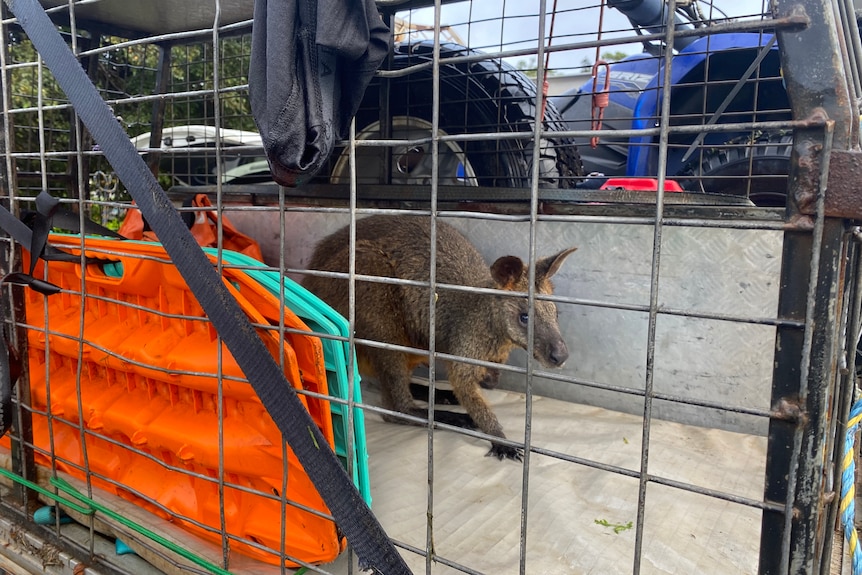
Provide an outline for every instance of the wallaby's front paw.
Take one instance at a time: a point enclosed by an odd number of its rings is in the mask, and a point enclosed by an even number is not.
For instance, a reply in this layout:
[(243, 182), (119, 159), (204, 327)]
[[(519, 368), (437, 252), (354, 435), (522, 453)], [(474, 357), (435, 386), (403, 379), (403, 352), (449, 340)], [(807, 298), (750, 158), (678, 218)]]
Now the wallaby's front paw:
[(444, 389), (435, 390), (435, 404), (439, 405), (443, 405), (452, 406), (459, 405), (457, 399), (452, 391)]
[(480, 382), (480, 387), (487, 389), (494, 389), (498, 387), (499, 383), (500, 375), (500, 371), (496, 369), (488, 369)]
[(493, 456), (500, 460), (507, 459), (520, 462), (523, 461), (523, 450), (519, 448), (494, 443), (486, 456)]

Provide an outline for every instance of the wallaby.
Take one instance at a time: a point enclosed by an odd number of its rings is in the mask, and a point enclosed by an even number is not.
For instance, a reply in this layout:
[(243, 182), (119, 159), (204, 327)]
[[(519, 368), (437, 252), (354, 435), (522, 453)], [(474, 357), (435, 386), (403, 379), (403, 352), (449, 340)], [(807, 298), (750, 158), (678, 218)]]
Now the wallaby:
[[(529, 318), (527, 298), (440, 288), (435, 295), (436, 323), (436, 352), (504, 364), (515, 346), (528, 349), (527, 332)], [(362, 219), (356, 222), (355, 269), (357, 274), (429, 282), (431, 221), (425, 216), (377, 216)], [(355, 290), (355, 337), (420, 349), (429, 349), (429, 288), (357, 280)], [(501, 257), (489, 267), (474, 246), (451, 225), (437, 221), (437, 283), (521, 292), (528, 292), (528, 267), (514, 255)], [(428, 412), (416, 405), (410, 391), (410, 376), (417, 366), (428, 363), (428, 356), (359, 345), (357, 351), (359, 372), (380, 381), (384, 408), (424, 418)], [(505, 438), (501, 425), (481, 394), (480, 384), (496, 384), (497, 370), (450, 360), (446, 365), (453, 393), (467, 414), (435, 410), (435, 421), (480, 430), (489, 435)], [(570, 354), (558, 327), (556, 306), (551, 302), (535, 299), (533, 356), (548, 367), (561, 367)], [(313, 270), (348, 272), (350, 250), (349, 227), (342, 228), (319, 242), (308, 265)], [(348, 280), (306, 275), (303, 285), (344, 315), (348, 314)], [(553, 288), (550, 279), (576, 247), (536, 262), (536, 294), (551, 294)], [(488, 456), (521, 460), (522, 450), (494, 442)], [(405, 423), (399, 417), (386, 416), (387, 421)]]

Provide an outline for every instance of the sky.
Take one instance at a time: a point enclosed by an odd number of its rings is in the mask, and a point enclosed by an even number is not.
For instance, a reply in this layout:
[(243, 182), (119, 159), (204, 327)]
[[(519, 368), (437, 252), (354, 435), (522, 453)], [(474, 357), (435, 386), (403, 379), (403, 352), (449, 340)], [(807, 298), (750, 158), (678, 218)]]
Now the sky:
[[(467, 46), (491, 52), (524, 48), (535, 49), (538, 42), (538, 14), (541, 0), (477, 0), (442, 5), (441, 25), (450, 25)], [(551, 45), (596, 41), (600, 14), (602, 18), (602, 39), (632, 35), (631, 26), (626, 17), (617, 10), (605, 7), (603, 16), (598, 6), (600, 0), (545, 0), (549, 14), (556, 5)], [(714, 0), (714, 7), (731, 17), (750, 17), (768, 9), (768, 0)], [(595, 48), (557, 52), (551, 55), (550, 67), (561, 73), (583, 65), (584, 61), (594, 62), (596, 55)], [(416, 24), (432, 26), (434, 21), (434, 7), (420, 9), (398, 15)], [(642, 46), (636, 43), (603, 48), (602, 51), (620, 51), (630, 54), (640, 53)], [(706, 17), (721, 18), (721, 13), (711, 10), (710, 2), (701, 0), (699, 6)], [(546, 18), (546, 37), (551, 31), (551, 15)], [(516, 59), (509, 59), (514, 65)]]

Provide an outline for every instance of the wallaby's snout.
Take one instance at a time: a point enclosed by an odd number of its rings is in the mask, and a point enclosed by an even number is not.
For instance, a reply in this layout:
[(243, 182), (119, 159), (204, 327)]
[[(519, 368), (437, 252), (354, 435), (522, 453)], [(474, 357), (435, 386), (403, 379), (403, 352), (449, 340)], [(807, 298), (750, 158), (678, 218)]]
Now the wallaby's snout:
[(550, 367), (562, 367), (570, 355), (566, 343), (561, 339), (558, 341), (551, 343), (549, 347), (548, 359)]
[(555, 326), (548, 326), (548, 331), (555, 332), (544, 336), (540, 333), (536, 335), (533, 357), (547, 367), (552, 368), (558, 368), (562, 367), (569, 357), (569, 350), (559, 330)]

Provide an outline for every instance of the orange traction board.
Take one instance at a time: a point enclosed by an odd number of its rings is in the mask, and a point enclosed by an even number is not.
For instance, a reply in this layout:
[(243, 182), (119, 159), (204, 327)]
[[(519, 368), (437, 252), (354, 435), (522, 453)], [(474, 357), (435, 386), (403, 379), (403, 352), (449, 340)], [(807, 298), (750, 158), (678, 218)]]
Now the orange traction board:
[[(85, 238), (85, 255), (102, 261), (82, 266), (77, 263), (59, 262), (39, 263), (34, 275), (60, 286), (64, 291), (49, 297), (26, 289), (31, 398), (36, 462), (83, 479), (89, 476), (95, 486), (121, 496), (209, 541), (222, 545), (222, 512), (230, 549), (271, 564), (280, 564), (283, 521), (285, 555), (308, 563), (331, 562), (345, 546), (340, 537), (325, 504), (226, 347), (219, 348), (215, 330), (164, 249), (159, 244)], [(275, 359), (283, 362), (285, 377), (295, 388), (326, 395), (327, 387), (321, 340), (295, 331), (286, 331), (281, 346), (278, 331), (266, 328), (282, 318), (279, 299), (245, 282), (254, 282), (244, 274), (232, 274), (226, 283)], [(298, 394), (332, 448), (334, 442), (329, 403), (323, 398)], [(82, 236), (51, 235), (50, 244), (75, 254), (81, 254)], [(286, 307), (282, 310), (286, 330), (310, 330)], [(223, 500), (219, 495), (220, 440), (224, 480)], [(218, 397), (220, 377), (222, 398), (220, 414)]]

